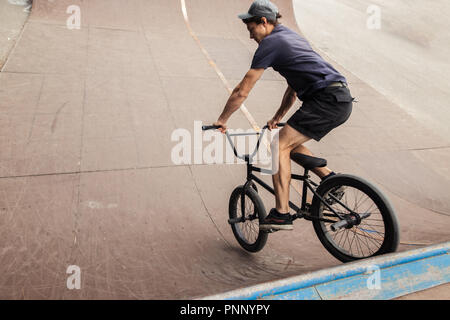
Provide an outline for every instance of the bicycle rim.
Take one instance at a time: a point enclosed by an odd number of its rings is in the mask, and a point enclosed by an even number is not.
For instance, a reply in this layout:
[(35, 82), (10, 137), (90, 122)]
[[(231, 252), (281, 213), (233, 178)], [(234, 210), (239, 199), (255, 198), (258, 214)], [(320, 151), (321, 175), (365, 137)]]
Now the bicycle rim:
[[(256, 208), (252, 200), (245, 194), (245, 210), (244, 215), (246, 219), (245, 222), (236, 223), (234, 224), (235, 230), (239, 236), (241, 240), (249, 245), (253, 245), (258, 239), (259, 235), (259, 225), (258, 212), (255, 212)], [(236, 218), (239, 218), (243, 216), (241, 205), (241, 198), (237, 199), (236, 212)], [(253, 217), (253, 219), (248, 220), (249, 217)]]
[[(366, 192), (352, 186), (343, 186), (345, 189), (345, 193), (340, 201), (351, 210), (359, 214), (369, 212), (370, 216), (362, 220), (360, 224), (349, 229), (343, 228), (335, 232), (331, 230), (331, 225), (335, 222), (320, 222), (320, 226), (327, 240), (335, 249), (348, 256), (354, 259), (360, 259), (376, 255), (380, 250), (384, 242), (386, 233), (386, 227), (383, 215), (375, 200), (370, 197)], [(332, 215), (331, 211), (322, 202), (319, 208), (319, 217), (337, 221), (340, 220)], [(351, 213), (338, 203), (330, 205), (334, 210), (342, 214), (347, 214)], [(330, 191), (327, 191), (323, 197), (327, 200)]]

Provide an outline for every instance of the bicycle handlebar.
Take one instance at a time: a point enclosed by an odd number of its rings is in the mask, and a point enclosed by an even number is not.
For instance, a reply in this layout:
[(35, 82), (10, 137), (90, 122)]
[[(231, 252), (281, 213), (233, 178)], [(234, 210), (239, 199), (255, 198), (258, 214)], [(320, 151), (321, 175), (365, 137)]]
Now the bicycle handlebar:
[(220, 127), (221, 126), (208, 125), (206, 126), (202, 126), (202, 131), (204, 131), (214, 129), (219, 129)]
[[(241, 159), (245, 161), (248, 160), (251, 161), (259, 148), (261, 139), (264, 134), (265, 130), (268, 129), (268, 125), (265, 125), (262, 129), (262, 131), (260, 132), (251, 133), (247, 134), (232, 134), (230, 135), (227, 130), (225, 133), (236, 157)], [(231, 136), (240, 135), (250, 135), (252, 134), (256, 134), (261, 136), (258, 139), (256, 147), (254, 151), (251, 155), (247, 155), (249, 157), (246, 159), (245, 155), (240, 155), (238, 154), (235, 146), (231, 138)], [(202, 126), (202, 130), (204, 131), (213, 129), (217, 129), (221, 128), (221, 126), (213, 125), (205, 125), (207, 126)], [(280, 123), (276, 125), (280, 127), (284, 127), (286, 123)]]
[[(202, 130), (204, 131), (214, 129), (218, 129), (222, 126), (212, 125), (204, 125), (206, 126), (202, 126)], [(282, 127), (286, 125), (286, 123), (278, 123), (277, 126)], [(262, 129), (264, 130), (268, 128), (268, 125), (265, 125)]]

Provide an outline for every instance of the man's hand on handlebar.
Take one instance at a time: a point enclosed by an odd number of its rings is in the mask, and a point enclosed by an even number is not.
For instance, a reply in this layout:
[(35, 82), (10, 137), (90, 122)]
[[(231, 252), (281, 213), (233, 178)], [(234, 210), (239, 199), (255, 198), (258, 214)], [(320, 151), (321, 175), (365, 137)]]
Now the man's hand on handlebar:
[(220, 121), (222, 120), (218, 120), (212, 124), (215, 126), (219, 126), (221, 127), (217, 129), (222, 133), (225, 133), (227, 129), (227, 127), (226, 122)]
[(280, 121), (280, 119), (274, 118), (273, 118), (267, 122), (267, 125), (269, 130), (276, 129), (278, 128), (277, 124), (278, 125)]

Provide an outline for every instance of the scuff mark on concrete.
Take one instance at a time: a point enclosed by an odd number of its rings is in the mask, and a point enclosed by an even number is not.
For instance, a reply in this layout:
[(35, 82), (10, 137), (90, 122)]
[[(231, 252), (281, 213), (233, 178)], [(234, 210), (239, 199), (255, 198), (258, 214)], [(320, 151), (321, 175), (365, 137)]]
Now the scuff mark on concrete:
[(53, 133), (55, 129), (58, 118), (59, 115), (62, 109), (67, 105), (68, 101), (66, 101), (57, 111), (53, 120), (51, 127), (51, 132)]

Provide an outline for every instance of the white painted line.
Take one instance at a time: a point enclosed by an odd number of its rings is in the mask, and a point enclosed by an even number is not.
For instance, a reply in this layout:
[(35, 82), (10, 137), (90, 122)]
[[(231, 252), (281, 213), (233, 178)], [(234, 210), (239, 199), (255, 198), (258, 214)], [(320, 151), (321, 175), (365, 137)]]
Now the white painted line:
[[(181, 0), (181, 8), (186, 25), (190, 34), (198, 44), (202, 52), (205, 56), (207, 58), (208, 62), (213, 68), (216, 73), (219, 77), (227, 90), (231, 95), (232, 89), (227, 80), (221, 71), (210, 56), (192, 29), (189, 20), (187, 12), (185, 0)], [(247, 119), (255, 131), (261, 131), (255, 120), (243, 103), (240, 108), (240, 109), (244, 114)], [(270, 152), (270, 147), (269, 150)]]

